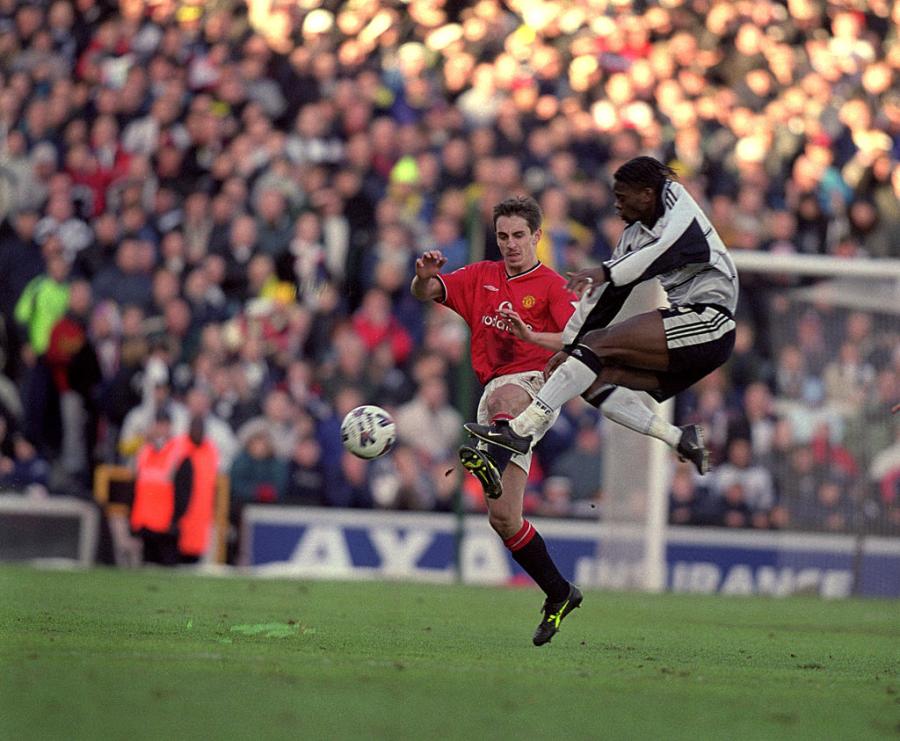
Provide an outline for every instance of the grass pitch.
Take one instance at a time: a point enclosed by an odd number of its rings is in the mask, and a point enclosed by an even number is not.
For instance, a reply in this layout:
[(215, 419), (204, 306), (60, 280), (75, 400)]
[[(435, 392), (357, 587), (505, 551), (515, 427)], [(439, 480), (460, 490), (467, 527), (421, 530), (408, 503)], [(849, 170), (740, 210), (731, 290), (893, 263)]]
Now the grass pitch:
[(538, 649), (529, 644), (541, 601), (538, 590), (378, 583), (334, 583), (212, 578), (158, 571), (56, 572), (0, 567), (0, 739), (342, 739), (346, 738), (587, 739), (896, 739), (900, 734), (900, 611), (896, 602), (587, 593), (583, 607), (568, 617), (552, 644)]

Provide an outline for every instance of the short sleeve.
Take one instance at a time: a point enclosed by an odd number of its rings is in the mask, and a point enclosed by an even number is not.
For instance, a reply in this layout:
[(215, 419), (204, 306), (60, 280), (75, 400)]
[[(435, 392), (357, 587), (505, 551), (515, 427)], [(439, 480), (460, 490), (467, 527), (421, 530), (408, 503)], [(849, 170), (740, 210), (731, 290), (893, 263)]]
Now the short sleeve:
[(439, 302), (456, 312), (471, 325), (471, 318), (474, 308), (473, 293), (478, 280), (478, 272), (477, 265), (468, 265), (438, 277), (444, 288), (444, 297)]

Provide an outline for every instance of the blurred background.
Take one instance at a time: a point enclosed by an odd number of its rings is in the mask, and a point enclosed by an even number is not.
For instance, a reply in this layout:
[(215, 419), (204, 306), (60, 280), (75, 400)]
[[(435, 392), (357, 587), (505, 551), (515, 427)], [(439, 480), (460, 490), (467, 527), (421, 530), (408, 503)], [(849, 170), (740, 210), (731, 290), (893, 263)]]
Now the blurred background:
[[(328, 510), (406, 510), (463, 514), (484, 512), (479, 486), (455, 465), (462, 421), (471, 419), (480, 390), (469, 367), (467, 330), (453, 313), (408, 295), (415, 257), (425, 249), (442, 249), (450, 268), (498, 256), (490, 219), (493, 204), (512, 194), (532, 193), (545, 211), (539, 258), (561, 273), (608, 258), (623, 227), (612, 208), (611, 173), (633, 155), (650, 154), (673, 166), (735, 254), (799, 257), (781, 272), (744, 267), (735, 353), (728, 364), (676, 399), (672, 411), (676, 424), (703, 423), (717, 468), (702, 479), (674, 458), (660, 458), (671, 533), (711, 527), (767, 534), (813, 531), (853, 536), (837, 548), (858, 576), (862, 537), (894, 553), (900, 528), (900, 416), (889, 411), (900, 399), (900, 92), (900, 5), (886, 0), (844, 1), (436, 0), (341, 2), (120, 0), (0, 0), (0, 490), (0, 557), (19, 559), (77, 554), (82, 560), (135, 565), (146, 555), (128, 528), (137, 454), (147, 440), (182, 436), (196, 419), (217, 453), (203, 464), (216, 497), (197, 520), (210, 535), (181, 553), (184, 561), (261, 563), (264, 539), (278, 544), (277, 524)], [(577, 399), (538, 447), (525, 501), (528, 516), (577, 519), (583, 534), (614, 509), (619, 483), (603, 469), (615, 430)], [(394, 453), (369, 464), (342, 451), (337, 430), (344, 413), (363, 402), (382, 405), (396, 417), (400, 439)], [(270, 524), (241, 537), (246, 505)], [(896, 572), (878, 577), (883, 590), (900, 592)]]

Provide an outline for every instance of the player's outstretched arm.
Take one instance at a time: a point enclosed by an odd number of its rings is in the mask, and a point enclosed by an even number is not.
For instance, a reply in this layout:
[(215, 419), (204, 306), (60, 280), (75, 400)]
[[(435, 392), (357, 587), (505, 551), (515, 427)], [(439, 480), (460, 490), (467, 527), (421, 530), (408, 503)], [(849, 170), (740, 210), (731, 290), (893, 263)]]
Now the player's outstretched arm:
[(504, 319), (510, 332), (517, 338), (540, 346), (552, 350), (557, 351), (561, 350), (563, 346), (562, 337), (562, 332), (550, 333), (552, 332), (536, 332), (529, 328), (516, 311), (501, 309), (497, 311)]
[(439, 250), (429, 250), (416, 260), (416, 274), (411, 283), (411, 292), (419, 301), (434, 300), (442, 297), (443, 293), (441, 282), (437, 278), (442, 267), (446, 264), (447, 260)]

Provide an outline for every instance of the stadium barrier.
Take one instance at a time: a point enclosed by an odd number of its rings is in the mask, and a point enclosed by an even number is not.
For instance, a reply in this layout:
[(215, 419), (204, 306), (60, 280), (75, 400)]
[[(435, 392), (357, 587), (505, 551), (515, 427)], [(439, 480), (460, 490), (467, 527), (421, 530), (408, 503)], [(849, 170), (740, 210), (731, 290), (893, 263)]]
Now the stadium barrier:
[[(336, 579), (396, 579), (448, 583), (460, 578), (464, 583), (498, 585), (529, 581), (483, 517), (468, 517), (459, 553), (459, 565), (455, 561), (457, 531), (455, 515), (249, 505), (243, 510), (241, 563), (260, 575)], [(853, 595), (900, 598), (900, 542), (896, 539), (779, 532), (738, 531), (710, 528), (667, 527), (665, 531), (665, 586), (668, 591), (710, 594), (758, 594), (782, 596), (804, 593), (834, 599)], [(639, 589), (645, 587), (644, 530), (639, 526), (612, 526), (590, 522), (534, 519), (564, 576), (586, 588)]]
[(99, 510), (89, 502), (70, 497), (37, 497), (14, 493), (0, 494), (0, 561), (65, 562), (88, 566), (94, 563), (99, 533)]
[[(140, 562), (138, 546), (130, 532), (129, 520), (131, 504), (134, 492), (134, 472), (130, 467), (108, 464), (101, 464), (95, 468), (94, 485), (94, 499), (102, 508), (108, 521), (111, 533), (115, 561), (119, 565), (136, 565)], [(227, 475), (220, 473), (217, 477), (216, 499), (214, 521), (213, 547), (205, 560), (224, 565), (226, 559), (229, 525), (230, 489), (230, 480)]]

